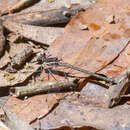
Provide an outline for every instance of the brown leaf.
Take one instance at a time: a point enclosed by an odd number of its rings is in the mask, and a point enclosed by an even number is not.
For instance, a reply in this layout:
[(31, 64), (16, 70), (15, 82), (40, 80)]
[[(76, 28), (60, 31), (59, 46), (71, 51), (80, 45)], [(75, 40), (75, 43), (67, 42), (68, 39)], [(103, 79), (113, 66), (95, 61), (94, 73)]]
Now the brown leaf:
[(109, 65), (98, 73), (103, 74), (108, 76), (111, 77), (115, 78), (113, 77), (115, 77), (119, 75), (119, 74), (125, 69), (119, 66), (113, 65), (115, 64), (111, 64)]
[[(19, 130), (17, 129), (22, 130), (24, 129), (25, 130), (34, 130), (31, 126), (22, 120), (17, 116), (15, 116), (17, 115), (13, 113), (6, 108), (7, 107), (1, 106), (1, 110), (3, 111), (3, 117), (2, 121), (9, 129), (8, 130), (12, 129), (15, 130)], [(1, 130), (3, 130), (2, 128)]]
[[(77, 104), (72, 104), (66, 101), (62, 101), (56, 109), (51, 113), (43, 119), (40, 121), (41, 125), (41, 129), (47, 129), (45, 130), (51, 129), (55, 129), (63, 127), (75, 128), (79, 128), (84, 126), (88, 127), (88, 126), (93, 128), (106, 130), (115, 129), (125, 129), (130, 128), (130, 121), (129, 119), (130, 115), (129, 111), (130, 107), (129, 105), (125, 105), (121, 106), (111, 109), (106, 109), (98, 107), (91, 107), (87, 105)], [(124, 113), (122, 115), (118, 114), (120, 113)], [(34, 124), (34, 126), (35, 128), (36, 124)]]
[(129, 56), (130, 50), (130, 41), (129, 43), (125, 49), (121, 52), (119, 56), (112, 64), (107, 66), (107, 67), (100, 71), (101, 74), (104, 74), (111, 77), (116, 77), (117, 76), (124, 70), (130, 66), (130, 59), (129, 61), (130, 57), (130, 54)]
[(106, 104), (107, 86), (106, 89), (104, 84), (104, 87), (102, 83), (102, 86), (95, 83), (87, 83), (82, 90), (81, 90), (79, 99), (79, 103), (82, 103), (88, 105), (95, 106), (106, 107), (107, 104)]
[(126, 68), (130, 66), (130, 59), (129, 61), (130, 57), (130, 41), (128, 45), (129, 46), (127, 46), (123, 52), (122, 52), (114, 63), (114, 65), (121, 66), (119, 67)]
[(35, 96), (23, 101), (19, 99), (12, 97), (11, 96), (6, 105), (9, 109), (10, 110), (15, 113), (22, 119), (27, 122), (30, 123), (34, 121), (39, 118), (41, 118), (48, 114), (52, 109), (58, 102), (58, 98), (59, 99), (63, 97), (63, 94), (46, 94), (48, 95), (43, 95)]
[(49, 2), (47, 1), (49, 0), (44, 1), (46, 0), (40, 0), (40, 2), (31, 7), (24, 10), (21, 12), (25, 12), (23, 13), (28, 12), (41, 11), (45, 10), (58, 9), (62, 7), (70, 8), (71, 6), (75, 5), (79, 5), (84, 8), (86, 9), (87, 8), (91, 6), (95, 1), (96, 0), (86, 0), (88, 1), (84, 0), (79, 0), (73, 1), (75, 0), (68, 0), (70, 1), (66, 0), (61, 0), (63, 1), (59, 0), (54, 0), (56, 1), (51, 3)]
[[(58, 38), (57, 39), (50, 47), (50, 51), (52, 56), (54, 56), (58, 57), (63, 60), (63, 61), (84, 69), (86, 69), (93, 72), (96, 72), (104, 68), (114, 60), (123, 50), (127, 45), (129, 40), (130, 40), (129, 33), (129, 32), (125, 30), (129, 30), (129, 17), (127, 7), (129, 0), (125, 2), (123, 2), (120, 0), (115, 1), (111, 1), (107, 0), (108, 1), (103, 1), (97, 2), (93, 8), (89, 8), (86, 12), (82, 12), (73, 18), (69, 24), (65, 29), (65, 33)], [(111, 23), (107, 22), (106, 17), (111, 16), (109, 15), (114, 14), (116, 20), (118, 18), (118, 22), (114, 24), (109, 24)], [(89, 30), (81, 30), (79, 26), (78, 27), (79, 23), (81, 23), (87, 26)], [(78, 76), (87, 76), (78, 72), (77, 77)], [(76, 75), (77, 71), (72, 71), (76, 74), (73, 75)], [(120, 6), (117, 5), (122, 5), (120, 9)]]
[(30, 65), (32, 66), (31, 67), (27, 69), (25, 68), (22, 69), (16, 73), (9, 73), (4, 70), (0, 70), (0, 85), (1, 83), (0, 87), (2, 87), (13, 86), (17, 84), (22, 83), (33, 74), (36, 72), (39, 67), (40, 66), (34, 63)]
[(79, 5), (78, 7), (71, 8), (67, 8), (63, 7), (59, 9), (54, 9), (46, 11), (41, 11), (31, 12), (19, 14), (17, 14), (10, 16), (5, 17), (4, 21), (10, 21), (20, 23), (32, 25), (39, 26), (52, 26), (60, 24), (58, 25), (60, 26), (66, 24), (70, 21), (72, 17), (76, 15), (78, 12), (83, 11), (83, 7), (82, 9)]
[[(3, 56), (1, 57), (0, 62), (0, 68), (2, 68), (7, 65), (10, 61), (10, 57), (16, 56), (14, 55), (16, 54), (22, 50), (22, 48), (26, 47), (28, 45), (24, 43), (15, 44), (11, 42), (10, 43), (10, 47), (6, 46), (5, 48), (5, 52)], [(9, 38), (8, 40), (10, 41)]]
[(44, 10), (58, 9), (62, 7), (67, 7), (67, 8), (71, 6), (70, 3), (70, 1), (63, 0), (65, 1), (58, 0), (52, 3), (49, 3), (48, 0), (44, 1), (46, 0), (40, 0), (39, 3), (38, 3), (33, 6), (22, 11), (23, 12), (25, 13), (28, 12), (43, 11), (43, 10), (46, 11)]
[[(18, 71), (16, 72), (18, 73), (9, 73), (6, 71), (6, 67), (5, 69), (1, 69), (0, 72), (0, 85), (1, 83), (0, 87), (12, 86), (18, 84), (18, 83), (22, 83), (33, 74), (35, 73), (40, 66), (41, 65), (39, 65), (36, 63), (31, 63), (30, 62), (37, 59), (37, 57), (38, 53), (36, 56), (29, 61), (25, 63), (29, 63), (30, 63), (30, 65), (30, 67), (26, 68), (26, 64)], [(12, 57), (19, 53), (22, 49), (28, 46), (30, 46), (24, 43), (15, 44), (14, 43), (10, 44), (10, 49), (8, 53), (10, 53), (5, 55), (4, 55), (1, 60), (1, 62), (4, 62), (4, 64), (1, 64), (1, 67), (5, 67), (3, 66), (6, 65), (10, 62), (11, 62), (10, 58), (8, 57), (10, 56)], [(39, 51), (40, 53), (40, 50)]]
[(42, 44), (45, 44), (50, 45), (56, 38), (62, 34), (64, 30), (63, 28), (55, 27), (42, 27), (36, 26), (26, 25), (14, 22), (6, 21), (5, 20), (4, 25), (5, 27), (12, 32), (17, 33), (22, 36), (30, 40), (32, 40)]
[(17, 3), (19, 0), (10, 0), (12, 1), (8, 0), (1, 0), (0, 3), (0, 11), (3, 10), (5, 10), (5, 6), (7, 8), (9, 8)]

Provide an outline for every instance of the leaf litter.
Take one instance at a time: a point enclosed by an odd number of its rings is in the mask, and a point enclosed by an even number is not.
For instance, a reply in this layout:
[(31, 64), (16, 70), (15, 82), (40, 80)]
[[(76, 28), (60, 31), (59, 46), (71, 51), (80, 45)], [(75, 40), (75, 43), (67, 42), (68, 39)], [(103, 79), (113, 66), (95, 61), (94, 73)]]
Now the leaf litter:
[[(109, 77), (116, 77), (120, 75), (122, 71), (126, 70), (129, 66), (129, 42), (130, 38), (129, 31), (129, 10), (128, 5), (129, 1), (127, 0), (123, 2), (120, 0), (109, 1), (111, 0), (103, 1), (99, 0), (92, 7), (87, 9), (85, 12), (81, 12), (74, 16), (69, 23), (65, 27), (64, 32), (57, 33), (57, 27), (37, 27), (30, 25), (20, 23), (21, 18), (25, 15), (16, 14), (10, 15), (7, 19), (3, 17), (4, 25), (6, 29), (23, 37), (27, 38), (28, 43), (30, 43), (29, 40), (40, 43), (45, 44), (49, 44), (50, 46), (48, 51), (51, 55), (51, 58), (55, 57), (62, 62), (93, 72), (99, 73)], [(129, 113), (128, 115), (129, 106), (125, 104), (112, 108), (103, 108), (106, 107), (108, 92), (111, 90), (112, 85), (104, 81), (98, 79), (98, 80), (83, 73), (78, 72), (74, 70), (56, 66), (54, 67), (45, 63), (47, 62), (43, 60), (42, 64), (43, 68), (39, 71), (43, 73), (33, 80), (31, 79), (32, 85), (37, 84), (41, 84), (57, 80), (63, 80), (68, 77), (69, 73), (72, 77), (79, 78), (80, 76), (80, 83), (78, 92), (68, 93), (57, 93), (28, 97), (24, 96), (26, 100), (22, 100), (11, 96), (6, 105), (8, 109), (9, 109), (21, 117), (21, 118), (29, 123), (31, 123), (34, 128), (38, 125), (39, 128), (44, 129), (55, 129), (62, 128), (66, 126), (66, 129), (73, 128), (82, 128), (84, 125), (86, 128), (105, 129), (116, 129), (129, 128)], [(6, 73), (6, 80), (9, 80), (9, 83), (6, 82), (6, 86), (13, 86), (19, 83), (23, 82), (34, 73), (37, 72), (38, 67), (42, 68), (39, 64), (30, 60), (32, 67), (29, 67), (32, 73), (29, 73), (23, 76), (22, 81), (19, 80), (22, 76), (22, 72), (27, 72), (26, 65), (15, 73)], [(1, 68), (5, 67), (10, 61), (10, 56), (12, 57), (18, 52), (15, 47), (14, 52), (15, 53), (11, 52), (13, 46), (18, 46), (22, 44), (16, 43), (12, 43), (9, 52), (4, 56), (8, 57), (6, 62)], [(46, 31), (50, 33), (45, 34), (45, 40), (41, 38), (40, 32), (42, 32), (44, 35)], [(53, 35), (54, 32), (56, 34), (48, 43), (49, 35)], [(37, 53), (35, 58), (38, 57), (41, 52), (41, 49), (38, 49)], [(115, 88), (120, 87), (120, 81), (118, 80)], [(12, 18), (20, 19), (15, 22), (8, 19)], [(41, 4), (37, 4), (30, 8), (37, 8)], [(122, 99), (120, 91), (118, 92), (119, 99)], [(125, 99), (125, 103), (129, 102), (129, 98), (128, 101), (124, 95)], [(29, 30), (31, 27), (32, 31), (29, 35)], [(117, 113), (123, 113), (124, 116), (119, 116), (121, 115)], [(37, 40), (37, 30), (39, 31)], [(38, 48), (33, 44), (33, 48)], [(34, 65), (39, 66), (34, 69)], [(1, 69), (1, 73), (3, 73), (3, 69)], [(52, 97), (52, 101), (48, 100)], [(38, 80), (40, 76), (41, 81)], [(44, 100), (44, 103), (40, 103)], [(119, 104), (123, 102), (117, 102)], [(52, 104), (49, 107), (48, 104)], [(63, 100), (59, 102), (62, 98)], [(28, 10), (27, 8), (25, 12)], [(31, 17), (31, 13), (29, 13)], [(41, 124), (39, 127), (39, 123)]]
[(29, 123), (30, 123), (38, 119), (39, 118), (41, 118), (48, 114), (52, 109), (58, 102), (58, 99), (62, 98), (64, 95), (62, 97), (62, 94), (58, 95), (54, 94), (50, 94), (48, 95), (39, 95), (35, 96), (23, 101), (19, 99), (12, 97), (9, 99), (6, 105), (7, 108), (18, 115), (19, 115), (20, 118)]
[[(86, 67), (88, 71), (89, 70), (94, 71), (92, 72), (98, 71), (102, 74), (112, 77), (116, 77), (124, 70), (130, 66), (128, 58), (129, 58), (129, 33), (125, 30), (129, 30), (129, 18), (128, 14), (127, 5), (124, 4), (124, 8), (120, 9), (117, 9), (117, 6), (113, 7), (116, 10), (111, 10), (110, 3), (114, 6), (113, 2), (107, 2), (108, 6), (104, 5), (100, 0), (99, 4), (103, 7), (103, 5), (105, 9), (100, 9), (107, 11), (103, 13), (108, 16), (105, 16), (104, 20), (98, 16), (103, 16), (101, 12), (97, 16), (97, 9), (99, 5), (95, 5), (96, 10), (93, 14), (95, 16), (89, 15), (89, 8), (85, 13), (75, 16), (67, 26), (63, 35), (56, 39), (56, 40), (50, 47), (50, 51), (52, 55), (56, 57), (60, 57), (63, 61), (74, 65), (78, 65), (82, 68)], [(78, 105), (74, 105), (74, 109), (81, 103), (83, 105), (91, 105), (92, 109), (96, 106), (105, 107), (106, 103), (106, 95), (108, 92), (108, 88), (109, 86), (101, 87), (101, 84), (99, 85), (91, 83), (87, 85), (84, 89), (88, 89), (84, 92), (84, 96), (80, 91), (80, 97), (79, 99), (74, 96), (74, 102), (71, 96), (67, 98), (71, 99), (68, 101)], [(78, 119), (76, 129), (79, 125), (81, 120), (80, 116), (75, 117), (73, 114), (72, 121), (69, 120), (70, 118), (70, 114), (67, 114), (69, 112), (73, 112), (73, 109), (69, 110), (67, 108), (67, 112), (66, 115), (69, 115), (69, 117), (64, 116), (63, 121), (60, 120), (61, 115), (63, 116), (63, 112), (66, 108), (63, 106), (64, 102), (63, 100), (63, 104), (57, 108), (53, 111), (54, 115), (51, 113), (46, 117), (41, 120), (41, 124), (42, 124), (41, 128), (48, 129), (61, 128), (64, 126), (72, 127), (75, 128), (76, 123), (73, 124), (70, 122), (75, 122), (75, 118), (77, 121)], [(87, 124), (85, 120), (85, 124), (81, 123), (81, 126), (92, 126), (98, 129), (107, 129), (122, 128), (128, 127), (129, 122), (128, 115), (126, 119), (122, 116), (119, 125), (122, 119), (128, 121), (125, 126), (116, 126), (115, 120), (120, 119), (116, 115), (111, 117), (109, 117), (111, 110), (116, 111), (114, 107), (113, 109), (105, 109), (106, 113), (105, 118), (100, 119), (98, 118), (96, 119), (98, 123), (97, 124), (89, 125), (94, 121), (92, 120)], [(92, 30), (92, 33), (86, 32), (86, 33), (82, 30), (78, 28), (76, 18), (83, 21), (82, 23)], [(87, 21), (95, 18), (96, 24), (85, 24), (85, 19), (83, 19), (83, 14), (87, 14), (88, 13), (89, 19), (87, 15)], [(109, 20), (105, 18), (109, 16), (114, 13), (117, 19), (116, 19), (114, 24), (110, 24)], [(99, 120), (104, 121), (106, 117), (108, 117), (107, 126), (107, 128), (105, 123), (98, 127)], [(101, 115), (100, 112), (102, 108), (97, 108), (98, 109), (97, 115)], [(121, 112), (124, 106), (121, 106), (117, 109)], [(127, 114), (129, 108), (124, 107), (124, 110)], [(89, 41), (91, 42), (86, 42), (88, 47), (84, 48), (85, 42), (83, 41)], [(122, 1), (114, 1), (116, 4), (119, 3), (123, 5), (123, 3), (120, 3)], [(110, 48), (105, 47), (105, 42), (107, 46), (110, 45)], [(98, 47), (104, 50), (97, 49), (98, 45), (101, 45)], [(92, 8), (90, 9), (90, 14), (92, 14)], [(90, 114), (94, 115), (92, 110), (92, 113), (90, 109)], [(81, 53), (79, 53), (80, 47), (81, 45)], [(60, 116), (59, 108), (62, 112)], [(100, 26), (95, 25), (101, 25), (102, 30), (101, 31)], [(94, 34), (94, 38), (92, 40), (91, 38)], [(104, 46), (101, 47), (102, 43), (104, 43)], [(86, 65), (82, 65), (82, 61)], [(58, 114), (58, 118), (54, 117)], [(100, 24), (97, 24), (99, 19)], [(60, 121), (58, 126), (57, 121)], [(78, 75), (82, 76), (79, 72)], [(124, 11), (121, 9), (127, 9)], [(118, 17), (122, 19), (120, 21)], [(106, 27), (102, 27), (105, 24)], [(95, 41), (98, 44), (94, 44)], [(98, 60), (95, 62), (95, 58)], [(87, 111), (85, 115), (88, 115)], [(113, 126), (109, 125), (113, 123)], [(85, 106), (86, 110), (88, 107)], [(88, 29), (84, 31), (89, 31)], [(88, 58), (86, 61), (86, 56)], [(104, 56), (104, 61), (102, 60)], [(88, 68), (90, 64), (90, 69)], [(82, 107), (79, 106), (81, 110)], [(113, 120), (114, 116), (116, 118)], [(112, 121), (110, 124), (108, 122)], [(62, 124), (61, 122), (66, 122)], [(83, 53), (87, 53), (86, 55)], [(79, 55), (79, 59), (78, 56), (75, 55)], [(69, 70), (69, 72), (71, 71), (73, 70)], [(107, 73), (104, 71), (108, 71)], [(78, 110), (75, 112), (76, 114)], [(108, 62), (107, 60), (108, 55)], [(94, 58), (94, 60), (91, 59)], [(107, 51), (108, 48), (108, 53)], [(94, 117), (95, 118), (96, 114)]]
[(19, 35), (24, 37), (28, 39), (42, 44), (49, 45), (56, 39), (56, 37), (60, 36), (64, 31), (64, 29), (59, 27), (43, 27), (45, 28), (37, 26), (26, 25), (14, 22), (9, 22), (5, 21), (4, 24), (6, 28), (12, 32), (19, 34)]
[[(112, 109), (106, 109), (99, 107), (93, 107), (81, 104), (72, 104), (66, 101), (62, 101), (59, 105), (53, 112), (48, 115), (42, 120), (41, 121), (41, 129), (47, 129), (45, 130), (52, 129), (61, 129), (64, 127), (66, 127), (66, 129), (75, 128), (82, 129), (83, 126), (87, 126), (84, 128), (91, 128), (96, 130), (99, 129), (103, 129), (107, 130), (112, 129), (129, 129), (129, 112), (130, 106), (128, 105), (119, 106)], [(121, 117), (119, 113), (123, 113), (123, 115)], [(35, 124), (35, 127), (39, 125), (37, 124)]]
[[(99, 2), (99, 5), (97, 2), (97, 6), (102, 7), (102, 11), (101, 9), (97, 7), (88, 9), (85, 13), (83, 12), (79, 13), (67, 26), (65, 29), (65, 33), (56, 40), (50, 47), (50, 52), (52, 56), (58, 57), (63, 60), (63, 61), (73, 65), (78, 66), (93, 72), (96, 72), (102, 69), (112, 62), (124, 49), (128, 44), (129, 39), (130, 38), (125, 36), (125, 30), (129, 28), (129, 17), (127, 16), (127, 12), (118, 12), (115, 8), (111, 10), (111, 2), (109, 2), (105, 5), (103, 7), (104, 2)], [(118, 23), (114, 24), (109, 24), (105, 19), (107, 15), (108, 17), (110, 13), (115, 13), (115, 17), (117, 13), (117, 17), (121, 17), (121, 18)], [(89, 30), (82, 30), (77, 26), (79, 22), (84, 24), (88, 26)], [(85, 76), (80, 73), (76, 74), (81, 77), (81, 76)], [(120, 29), (123, 23), (124, 29)], [(127, 8), (127, 5), (122, 4), (122, 6), (124, 5), (124, 9), (125, 9), (125, 5)], [(115, 4), (116, 6), (116, 1)]]

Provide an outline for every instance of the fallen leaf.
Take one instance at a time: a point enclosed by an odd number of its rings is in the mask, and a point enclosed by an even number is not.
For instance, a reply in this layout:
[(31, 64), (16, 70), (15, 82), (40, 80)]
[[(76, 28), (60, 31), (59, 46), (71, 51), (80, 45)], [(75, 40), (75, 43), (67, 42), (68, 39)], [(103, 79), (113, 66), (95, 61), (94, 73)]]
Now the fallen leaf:
[(78, 99), (79, 103), (81, 103), (87, 105), (94, 106), (105, 107), (107, 105), (106, 102), (107, 90), (108, 90), (106, 86), (106, 89), (104, 84), (104, 87), (102, 83), (102, 86), (95, 83), (87, 83), (84, 87), (80, 92), (79, 101)]
[(48, 94), (46, 95), (40, 95), (28, 98), (28, 99), (23, 101), (14, 97), (10, 97), (10, 98), (7, 102), (6, 107), (11, 111), (17, 114), (20, 118), (29, 123), (33, 122), (34, 121), (39, 118), (39, 119), (43, 117), (49, 113), (55, 106), (58, 102), (58, 99), (62, 98), (64, 94)]
[[(96, 72), (101, 70), (104, 68), (114, 60), (115, 60), (128, 44), (130, 37), (128, 37), (129, 32), (127, 31), (127, 36), (125, 31), (128, 30), (130, 25), (129, 22), (129, 16), (127, 11), (126, 11), (129, 1), (125, 2), (120, 1), (122, 0), (112, 1), (107, 1), (109, 0), (105, 1), (100, 1), (96, 3), (94, 7), (90, 8), (85, 12), (80, 13), (72, 19), (70, 23), (67, 25), (65, 29), (65, 33), (63, 34), (52, 44), (51, 45), (49, 50), (52, 56), (57, 57), (65, 62), (89, 71)], [(114, 14), (115, 16), (119, 18), (119, 22), (115, 24), (111, 24), (105, 20), (107, 15), (108, 17), (110, 14)], [(79, 26), (77, 26), (79, 22), (88, 26), (88, 30), (81, 30)], [(80, 72), (73, 71), (72, 74), (74, 73), (74, 76), (80, 76), (78, 77), (86, 76), (86, 74), (78, 73)], [(124, 28), (120, 29), (120, 28), (123, 24)], [(122, 5), (122, 7), (121, 8), (117, 5)]]
[(40, 66), (34, 63), (33, 65), (32, 63), (32, 67), (28, 69), (24, 69), (24, 68), (16, 73), (10, 74), (4, 70), (0, 70), (0, 78), (1, 76), (0, 81), (0, 85), (1, 83), (0, 87), (2, 87), (13, 86), (17, 84), (22, 83), (31, 76), (33, 75), (31, 74), (34, 74)]
[(95, 0), (86, 0), (88, 1), (84, 0), (79, 0), (73, 1), (75, 0), (68, 0), (70, 1), (66, 0), (61, 0), (63, 1), (59, 0), (55, 0), (55, 2), (49, 3), (48, 0), (44, 1), (46, 0), (40, 0), (40, 2), (31, 7), (24, 10), (22, 12), (26, 13), (27, 12), (42, 11), (44, 10), (45, 12), (45, 10), (58, 9), (62, 7), (70, 8), (74, 5), (79, 5), (81, 7), (85, 8), (85, 9), (91, 6), (95, 3)]
[(130, 66), (130, 59), (129, 61), (130, 57), (130, 41), (129, 43), (125, 49), (119, 56), (114, 63), (115, 66), (119, 66), (123, 68), (126, 68)]
[(1, 0), (0, 3), (0, 11), (5, 10), (5, 6), (7, 8), (9, 8), (17, 3), (19, 0), (10, 0), (12, 1), (8, 0)]
[[(11, 86), (15, 85), (19, 83), (22, 83), (33, 74), (35, 73), (40, 66), (40, 65), (34, 62), (35, 63), (32, 63), (30, 62), (37, 59), (38, 55), (38, 53), (36, 56), (26, 63), (31, 63), (30, 66), (27, 70), (26, 66), (25, 69), (23, 65), (23, 68), (19, 70), (15, 73), (9, 73), (6, 71), (6, 67), (5, 69), (1, 69), (0, 72), (0, 85), (1, 83), (0, 87), (4, 87)], [(4, 67), (4, 65), (6, 65), (11, 62), (10, 58), (8, 57), (12, 57), (14, 56), (18, 53), (24, 48), (28, 46), (30, 46), (30, 45), (23, 43), (16, 44), (12, 43), (11, 42), (10, 47), (8, 54), (3, 56), (3, 59), (2, 57), (1, 62), (5, 63), (0, 65), (2, 66), (0, 67)], [(39, 50), (39, 54), (41, 52), (40, 48)], [(2, 60), (6, 59), (5, 60), (5, 61)]]
[[(38, 11), (25, 13), (12, 15), (10, 16), (8, 16), (2, 19), (7, 22), (11, 21), (13, 22), (27, 24), (37, 26), (53, 26), (58, 25), (60, 26), (66, 24), (70, 21), (72, 17), (76, 15), (79, 12), (84, 10), (79, 6), (74, 7), (76, 6), (72, 7), (73, 8), (67, 8), (63, 7), (59, 9), (55, 9), (46, 11)], [(66, 15), (69, 14), (68, 16)]]
[(42, 27), (36, 26), (26, 25), (14, 22), (5, 21), (4, 24), (5, 27), (9, 30), (20, 35), (21, 36), (22, 36), (30, 40), (32, 40), (39, 43), (43, 44), (47, 45), (45, 44), (49, 45), (59, 36), (63, 33), (64, 29), (65, 28), (55, 27)]
[(107, 67), (100, 71), (101, 74), (104, 74), (110, 77), (115, 77), (119, 75), (123, 70), (127, 69), (130, 65), (130, 60), (129, 62), (130, 56), (129, 54), (130, 50), (130, 41), (129, 43), (125, 49), (124, 49), (113, 63), (107, 66)]
[[(87, 128), (91, 127), (95, 129), (101, 129), (105, 130), (116, 129), (129, 129), (130, 127), (130, 119), (129, 121), (130, 114), (129, 112), (130, 106), (128, 105), (119, 106), (115, 108), (111, 109), (102, 108), (98, 107), (93, 107), (86, 105), (78, 104), (72, 104), (66, 101), (61, 101), (58, 107), (51, 113), (41, 120), (40, 121), (41, 125), (41, 129), (47, 129), (45, 130), (52, 129), (59, 129), (66, 126), (66, 127), (71, 128), (81, 128), (84, 126), (88, 127)], [(31, 126), (33, 126), (35, 129), (35, 126), (39, 123), (37, 122)], [(118, 113), (123, 113), (122, 116)]]

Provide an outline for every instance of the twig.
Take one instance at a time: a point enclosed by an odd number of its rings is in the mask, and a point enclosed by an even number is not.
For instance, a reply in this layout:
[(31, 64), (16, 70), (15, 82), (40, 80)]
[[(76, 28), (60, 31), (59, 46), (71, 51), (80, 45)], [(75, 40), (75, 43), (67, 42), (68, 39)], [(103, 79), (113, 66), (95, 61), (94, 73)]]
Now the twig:
[(37, 85), (36, 87), (36, 85), (32, 86), (14, 87), (10, 90), (10, 94), (11, 92), (13, 96), (18, 97), (22, 97), (27, 96), (34, 95), (42, 93), (53, 92), (58, 92), (72, 90), (76, 89), (78, 85), (77, 82), (79, 80), (75, 79), (72, 79), (71, 77), (71, 79), (59, 81), (46, 83), (40, 86)]
[(30, 6), (40, 1), (41, 0), (20, 0), (20, 1), (10, 8), (2, 11), (1, 14), (2, 16), (8, 14), (17, 12)]
[(4, 50), (5, 42), (5, 38), (3, 33), (3, 29), (2, 20), (0, 18), (0, 56), (2, 56)]
[(130, 94), (126, 94), (128, 95), (121, 95), (121, 97), (126, 97), (130, 98)]

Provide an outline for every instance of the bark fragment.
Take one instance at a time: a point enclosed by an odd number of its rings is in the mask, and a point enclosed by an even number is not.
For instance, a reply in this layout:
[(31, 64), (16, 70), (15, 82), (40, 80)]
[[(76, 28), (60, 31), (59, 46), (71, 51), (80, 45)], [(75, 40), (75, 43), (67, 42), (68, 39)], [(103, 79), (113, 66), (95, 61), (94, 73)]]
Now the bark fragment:
[(125, 70), (121, 75), (120, 75), (115, 79), (117, 83), (117, 84), (110, 86), (109, 90), (108, 91), (108, 100), (107, 101), (108, 107), (112, 107), (120, 102), (121, 98), (121, 95), (124, 95), (130, 84), (130, 69)]
[(3, 34), (3, 30), (2, 21), (0, 18), (0, 56), (2, 56), (4, 50), (5, 42), (5, 38)]
[(33, 52), (32, 47), (27, 46), (27, 47), (24, 48), (20, 51), (22, 52), (20, 52), (14, 56), (11, 60), (11, 63), (12, 67), (17, 68), (21, 67), (22, 63), (23, 65), (27, 59), (31, 56), (32, 56)]

